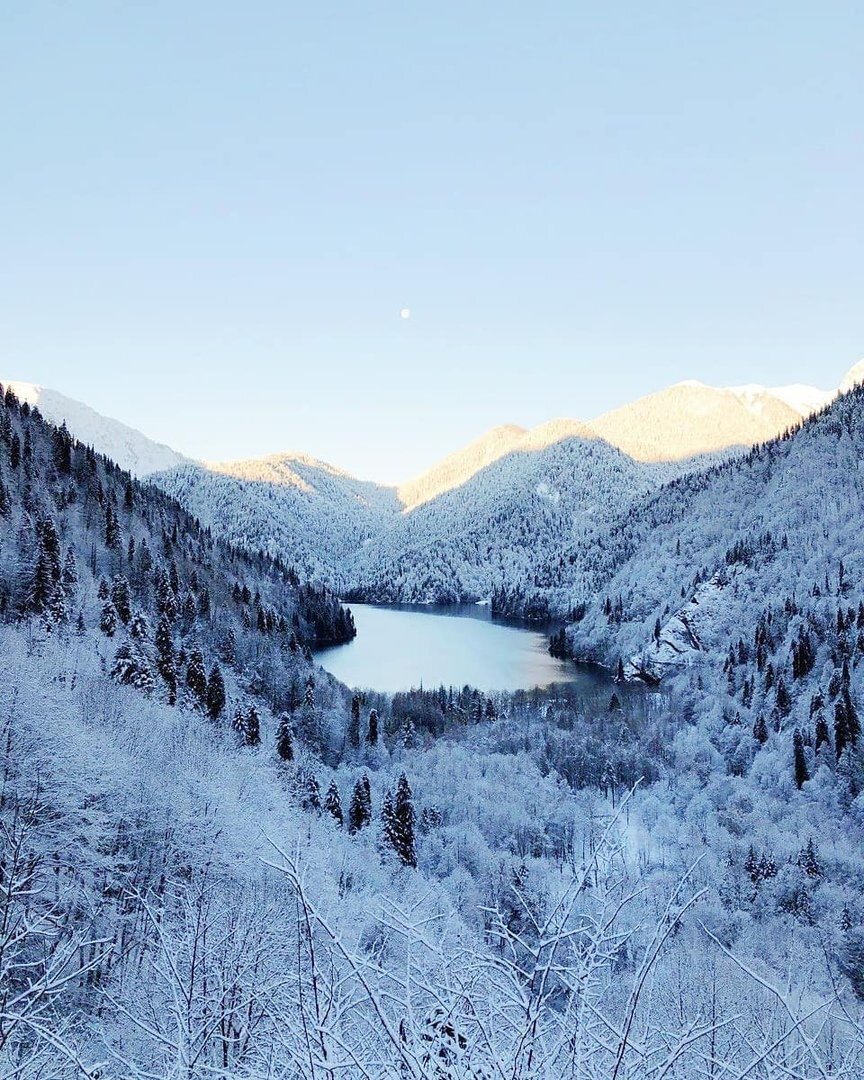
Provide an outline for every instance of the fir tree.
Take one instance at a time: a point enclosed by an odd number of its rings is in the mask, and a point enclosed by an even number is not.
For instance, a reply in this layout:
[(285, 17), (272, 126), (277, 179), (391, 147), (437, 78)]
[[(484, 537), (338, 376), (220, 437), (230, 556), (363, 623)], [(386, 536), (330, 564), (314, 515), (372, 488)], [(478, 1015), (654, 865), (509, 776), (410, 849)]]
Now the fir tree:
[(406, 776), (403, 772), (398, 781), (396, 795), (393, 804), (394, 836), (394, 848), (400, 860), (405, 865), (416, 869), (417, 864), (415, 838), (415, 814), (410, 787)]
[(759, 713), (753, 727), (753, 736), (759, 743), (763, 745), (767, 742), (768, 736), (768, 732), (763, 713)]
[(67, 551), (63, 566), (61, 577), (63, 587), (68, 597), (74, 596), (78, 583), (78, 574), (76, 558), (73, 548), (70, 546)]
[(335, 781), (331, 781), (324, 799), (323, 809), (330, 814), (337, 823), (338, 827), (342, 828), (344, 824), (344, 820), (340, 796)]
[(206, 694), (206, 705), (207, 713), (211, 720), (218, 720), (226, 704), (226, 694), (224, 680), (219, 665), (214, 663), (207, 681)]
[(158, 656), (157, 667), (167, 687), (169, 704), (175, 704), (177, 692), (177, 673), (174, 646), (170, 626), (164, 614), (158, 624), (155, 641)]
[(284, 711), (280, 716), (277, 729), (276, 746), (277, 754), (282, 761), (290, 762), (294, 759), (293, 738), (293, 734), (290, 715)]
[(373, 747), (377, 745), (378, 739), (378, 711), (374, 708), (370, 711), (368, 723), (368, 744)]
[(260, 718), (257, 710), (254, 705), (250, 705), (246, 711), (245, 724), (245, 737), (246, 745), (250, 747), (256, 747), (261, 744), (260, 727)]
[(117, 614), (113, 604), (110, 600), (106, 600), (102, 608), (100, 619), (100, 629), (107, 637), (113, 637), (116, 632), (118, 621)]
[(800, 731), (797, 727), (793, 733), (794, 774), (796, 786), (799, 790), (810, 778), (805, 755), (803, 739)]
[(111, 585), (111, 598), (119, 617), (124, 624), (128, 623), (131, 617), (131, 596), (129, 583), (125, 576), (118, 575), (113, 578)]
[(52, 435), (52, 451), (55, 468), (62, 475), (67, 475), (71, 473), (71, 461), (72, 439), (64, 421), (59, 428), (55, 428)]
[(365, 774), (355, 783), (349, 808), (349, 833), (353, 834), (370, 824), (372, 817), (371, 790), (368, 776)]
[(149, 693), (153, 688), (153, 676), (146, 658), (140, 650), (135, 648), (132, 643), (125, 643), (118, 648), (110, 674), (119, 683), (133, 686), (138, 689)]
[(321, 801), (320, 790), (317, 778), (314, 773), (307, 772), (303, 779), (300, 796), (301, 807), (305, 810), (316, 813), (320, 813), (321, 809)]
[(379, 839), (379, 847), (382, 858), (387, 858), (393, 855), (397, 850), (398, 841), (394, 807), (392, 794), (388, 789), (383, 796), (381, 812), (381, 827)]
[(360, 724), (361, 704), (359, 696), (355, 694), (352, 699), (351, 708), (351, 714), (347, 732), (347, 740), (350, 746), (356, 749), (360, 746)]
[(186, 672), (186, 685), (195, 697), (198, 703), (206, 708), (207, 700), (207, 680), (202, 652), (194, 647), (190, 652)]

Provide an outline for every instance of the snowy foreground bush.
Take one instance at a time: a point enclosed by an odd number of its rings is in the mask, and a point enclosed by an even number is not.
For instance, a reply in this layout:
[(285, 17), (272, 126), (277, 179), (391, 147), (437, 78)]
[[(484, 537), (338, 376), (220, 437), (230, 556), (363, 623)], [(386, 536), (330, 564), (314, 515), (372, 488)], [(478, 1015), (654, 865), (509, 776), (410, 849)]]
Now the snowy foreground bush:
[[(463, 863), (444, 875), (443, 840), (421, 839), (419, 872), (386, 854), (374, 827), (351, 836), (328, 815), (302, 811), (295, 793), (300, 762), (280, 763), (272, 745), (242, 750), (229, 726), (149, 699), (105, 677), (97, 641), (40, 635), (6, 626), (2, 632), (2, 863), (0, 903), (0, 1077), (260, 1078), (540, 1078), (859, 1077), (864, 1073), (864, 1019), (860, 1004), (815, 929), (796, 919), (762, 933), (737, 925), (718, 901), (707, 857), (686, 868), (646, 854), (636, 838), (638, 792), (613, 812), (603, 798), (568, 796), (570, 836), (562, 857), (502, 858), (514, 844), (502, 821), (476, 817), (475, 855), (483, 841), (511, 871), (505, 886), (483, 896), (488, 867), (471, 867), (470, 828)], [(428, 767), (421, 786), (444, 797), (453, 755), (397, 749), (373, 771), (374, 798), (388, 775)], [(505, 792), (517, 808), (533, 799), (551, 813), (542, 775), (533, 776), (523, 762), (532, 789)], [(501, 769), (491, 754), (478, 771)]]

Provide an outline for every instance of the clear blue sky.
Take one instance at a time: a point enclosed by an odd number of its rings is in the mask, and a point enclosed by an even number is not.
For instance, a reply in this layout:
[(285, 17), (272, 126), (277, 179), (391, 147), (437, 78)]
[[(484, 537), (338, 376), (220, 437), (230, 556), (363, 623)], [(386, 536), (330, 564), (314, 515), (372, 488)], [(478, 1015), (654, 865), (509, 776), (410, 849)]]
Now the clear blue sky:
[(3, 4), (0, 22), (0, 376), (44, 382), (195, 456), (229, 458), (298, 448), (375, 479), (402, 479), (496, 423), (534, 424), (557, 414), (585, 418), (681, 378), (718, 383), (806, 381), (831, 386), (864, 349), (864, 4), (831, 2), (477, 3), (104, 2), (27, 2)]

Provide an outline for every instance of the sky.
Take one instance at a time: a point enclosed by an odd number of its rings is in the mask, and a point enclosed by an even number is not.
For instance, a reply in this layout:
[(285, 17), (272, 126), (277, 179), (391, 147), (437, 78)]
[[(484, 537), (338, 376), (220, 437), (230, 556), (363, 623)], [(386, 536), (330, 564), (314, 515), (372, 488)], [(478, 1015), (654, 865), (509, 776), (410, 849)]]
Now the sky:
[(89, 0), (76, 4), (30, 0), (4, 6), (0, 18), (0, 377), (41, 383), (85, 402), (194, 457), (224, 460), (298, 449), (378, 481), (402, 481), (497, 423), (533, 425), (558, 415), (584, 419), (688, 377), (715, 384), (808, 382), (830, 388), (864, 351), (864, 4), (853, 2), (537, 2), (333, 3)]

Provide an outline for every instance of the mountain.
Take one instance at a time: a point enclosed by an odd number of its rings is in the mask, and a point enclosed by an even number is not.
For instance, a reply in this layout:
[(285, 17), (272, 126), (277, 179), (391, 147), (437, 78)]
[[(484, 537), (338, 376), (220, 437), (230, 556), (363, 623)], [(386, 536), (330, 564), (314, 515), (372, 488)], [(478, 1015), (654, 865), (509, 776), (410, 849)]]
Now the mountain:
[[(576, 545), (570, 604), (583, 603), (580, 618), (567, 631), (571, 653), (614, 666), (621, 657), (627, 675), (657, 680), (699, 671), (704, 684), (733, 649), (736, 666), (752, 669), (762, 624), (770, 623), (770, 646), (760, 662), (760, 673), (770, 660), (776, 672), (788, 669), (799, 631), (814, 638), (813, 680), (820, 681), (847, 657), (856, 676), (864, 637), (837, 644), (850, 628), (836, 630), (852, 609), (851, 627), (856, 626), (858, 605), (864, 600), (864, 562), (860, 541), (864, 509), (864, 389), (859, 384), (788, 436), (754, 448), (745, 455), (677, 479), (642, 501), (634, 502), (614, 530)], [(790, 684), (809, 702), (811, 679), (799, 674)], [(756, 691), (746, 709), (747, 714), (765, 707), (765, 696)]]
[[(20, 1080), (182, 1076), (187, 1080), (313, 1080), (317, 1077), (436, 1080), (752, 1077), (860, 1077), (864, 1068), (864, 828), (864, 757), (859, 715), (864, 699), (864, 560), (859, 541), (864, 513), (864, 387), (845, 395), (792, 434), (657, 486), (679, 463), (638, 463), (601, 440), (574, 436), (501, 456), (463, 485), (394, 520), (422, 531), (477, 526), (465, 573), (499, 553), (523, 554), (529, 576), (534, 542), (520, 539), (539, 517), (566, 524), (548, 549), (554, 588), (564, 588), (568, 574), (602, 576), (610, 590), (596, 601), (583, 595), (566, 643), (597, 640), (598, 658), (632, 655), (630, 675), (646, 675), (683, 641), (689, 649), (655, 694), (632, 683), (485, 696), (470, 688), (354, 696), (314, 666), (310, 645), (351, 637), (351, 619), (328, 591), (301, 583), (283, 559), (228, 544), (153, 483), (141, 483), (11, 393), (0, 393), (0, 758), (0, 1074)], [(299, 491), (325, 481), (326, 467), (294, 458), (268, 464), (279, 483), (221, 476), (226, 482)]]
[(279, 455), (267, 459), (208, 466), (189, 465), (151, 476), (152, 481), (181, 502), (204, 523), (241, 546), (285, 557), (303, 576), (325, 581), (340, 589), (345, 584), (345, 569), (361, 547), (373, 542), (382, 531), (386, 521), (399, 516), (401, 506), (394, 489), (359, 480), (316, 460), (299, 456)]
[(679, 460), (738, 447), (746, 447), (775, 437), (827, 402), (834, 395), (807, 387), (786, 387), (773, 390), (757, 385), (717, 389), (695, 381), (681, 383), (602, 415), (591, 423), (592, 430), (630, 456), (641, 461)]
[(138, 478), (187, 464), (190, 460), (167, 446), (149, 439), (138, 431), (118, 421), (105, 417), (88, 406), (55, 391), (35, 384), (14, 381), (6, 383), (21, 401), (38, 408), (44, 418), (58, 426), (65, 423), (70, 432), (81, 442), (92, 447)]
[(360, 549), (348, 567), (349, 597), (354, 600), (449, 603), (487, 599), (496, 594), (495, 604), (502, 609), (520, 606), (519, 614), (542, 618), (547, 613), (544, 603), (526, 599), (544, 591), (557, 579), (560, 552), (577, 538), (608, 522), (610, 513), (616, 514), (682, 471), (677, 463), (649, 464), (635, 461), (603, 441), (591, 436), (555, 438), (544, 446), (545, 438), (529, 432), (520, 437), (519, 447), (480, 470), (462, 484), (389, 521), (375, 541)]
[(679, 384), (601, 416), (589, 424), (561, 418), (528, 430), (514, 425), (500, 426), (397, 489), (365, 482), (315, 459), (286, 454), (248, 462), (194, 463), (75, 402), (41, 388), (18, 384), (26, 396), (76, 435), (180, 500), (198, 519), (233, 543), (288, 559), (303, 577), (313, 578), (354, 597), (400, 600), (476, 600), (496, 592), (503, 611), (567, 610), (569, 570), (577, 558), (572, 549), (584, 535), (604, 529), (629, 510), (629, 503), (677, 476), (701, 467), (710, 455), (737, 453), (792, 428), (835, 394), (801, 386), (715, 388), (693, 382)]

